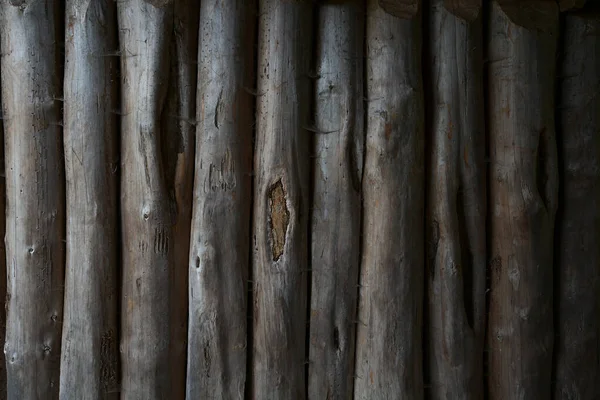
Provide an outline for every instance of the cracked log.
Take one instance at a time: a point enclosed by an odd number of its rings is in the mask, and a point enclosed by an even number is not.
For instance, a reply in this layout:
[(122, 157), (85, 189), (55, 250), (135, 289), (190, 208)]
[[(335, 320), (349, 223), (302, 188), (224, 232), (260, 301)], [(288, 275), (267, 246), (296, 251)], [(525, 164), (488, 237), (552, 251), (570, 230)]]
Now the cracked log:
[(60, 384), (60, 399), (117, 399), (119, 374), (117, 367), (119, 358), (118, 349), (117, 305), (118, 288), (117, 265), (118, 228), (117, 221), (117, 116), (113, 111), (117, 106), (117, 58), (105, 56), (117, 50), (117, 21), (115, 4), (110, 0), (85, 1), (81, 0), (68, 0), (66, 4), (66, 54), (64, 96), (64, 142), (67, 216), (66, 229), (67, 246), (65, 280), (65, 301)]
[(309, 124), (310, 84), (309, 70), (311, 55), (312, 3), (308, 1), (282, 2), (278, 0), (260, 0), (259, 5), (257, 131), (255, 165), (256, 178), (255, 182), (253, 236), (253, 280), (254, 286), (253, 333), (254, 337), (251, 374), (252, 386), (251, 397), (259, 399), (288, 399), (305, 398), (305, 351), (308, 260), (307, 247), (308, 204), (310, 159), (309, 154), (310, 132), (304, 128)]
[(560, 217), (557, 229), (557, 253), (555, 306), (557, 310), (555, 354), (555, 374), (554, 399), (600, 399), (600, 343), (600, 247), (600, 210), (598, 206), (600, 200), (600, 13), (590, 14), (580, 13), (565, 16), (560, 82), (561, 101), (558, 108), (560, 119), (559, 143), (561, 151), (561, 175), (562, 179)]
[(424, 141), (423, 92), (421, 70), (421, 25), (420, 16), (407, 20), (391, 16), (379, 7), (376, 0), (369, 0), (367, 6), (367, 25), (366, 29), (367, 129), (363, 186), (364, 204), (363, 236), (356, 352), (355, 399), (392, 398), (423, 399), (422, 359), (422, 315), (424, 267), (423, 241), (424, 201)]
[[(432, 118), (428, 139), (427, 220), (426, 230), (428, 247), (427, 268), (427, 359), (426, 369), (432, 399), (483, 399), (483, 346), (485, 318), (486, 250), (485, 231), (486, 227), (485, 144), (483, 97), (482, 20), (478, 18), (470, 23), (454, 15), (455, 10), (447, 7), (447, 1), (434, 0), (430, 13), (428, 61), (431, 69), (429, 105)], [(479, 15), (479, 10), (472, 10), (475, 15)]]
[(352, 397), (354, 366), (355, 328), (360, 241), (361, 187), (364, 138), (363, 72), (364, 8), (360, 0), (348, 0), (342, 3), (325, 3), (320, 5), (317, 32), (317, 70), (315, 116), (316, 130), (324, 133), (314, 136), (315, 160), (311, 222), (311, 268), (312, 272), (309, 359), (309, 397), (317, 399), (347, 399)]
[(554, 222), (557, 205), (557, 163), (554, 118), (554, 87), (556, 50), (558, 34), (558, 7), (556, 2), (544, 2), (529, 3), (522, 14), (492, 2), (489, 37), (488, 74), (489, 78), (490, 204), (490, 232), (491, 284), (487, 342), (489, 349), (489, 372), (488, 383), (490, 399), (511, 399), (550, 398), (553, 342), (553, 246)]
[(6, 257), (8, 261), (6, 341), (4, 347), (7, 365), (8, 399), (53, 399), (58, 397), (64, 277), (64, 171), (60, 107), (62, 75), (57, 46), (59, 39), (59, 2), (25, 1), (18, 2), (2, 0), (0, 6), (1, 65), (6, 167)]
[(253, 98), (244, 88), (253, 85), (254, 66), (253, 62), (255, 3), (239, 0), (206, 0), (201, 3), (197, 114), (197, 136), (193, 218), (191, 234), (191, 251), (189, 255), (189, 317), (187, 395), (189, 399), (211, 398), (240, 399), (244, 397), (246, 381), (247, 339), (247, 283), (249, 276), (249, 235), (252, 198), (251, 187), (253, 115)]

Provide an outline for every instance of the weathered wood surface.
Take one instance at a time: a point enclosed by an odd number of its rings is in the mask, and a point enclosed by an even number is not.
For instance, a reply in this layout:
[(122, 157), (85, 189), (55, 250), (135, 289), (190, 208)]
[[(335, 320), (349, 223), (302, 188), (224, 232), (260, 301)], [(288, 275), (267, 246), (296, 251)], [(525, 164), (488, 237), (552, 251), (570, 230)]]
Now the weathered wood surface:
[(178, 0), (174, 2), (173, 31), (170, 46), (170, 62), (169, 81), (162, 119), (164, 126), (161, 141), (164, 162), (163, 166), (169, 194), (175, 205), (175, 213), (173, 217), (173, 243), (172, 247), (173, 259), (171, 267), (171, 288), (170, 323), (171, 334), (170, 349), (170, 364), (172, 379), (170, 398), (177, 399), (185, 399), (188, 313), (188, 263), (190, 247), (190, 236), (194, 166), (196, 98), (196, 86), (198, 70), (198, 25), (200, 4), (199, 0)]
[(393, 398), (417, 400), (423, 398), (422, 357), (422, 315), (424, 268), (424, 147), (423, 92), (421, 70), (421, 17), (405, 20), (388, 14), (378, 6), (376, 0), (370, 0), (367, 5), (366, 45), (367, 131), (363, 186), (364, 207), (362, 258), (360, 277), (359, 309), (356, 350), (355, 399)]
[(310, 399), (347, 399), (352, 397), (354, 365), (358, 271), (360, 260), (360, 242), (361, 188), (364, 139), (363, 52), (364, 30), (364, 8), (361, 1), (350, 0), (343, 3), (327, 3), (320, 5), (317, 21), (315, 131), (314, 148), (315, 154), (311, 221), (311, 267), (312, 271), (308, 384)]
[(62, 152), (60, 104), (62, 76), (58, 60), (59, 2), (23, 1), (3, 0), (0, 4), (0, 16), (2, 95), (5, 141), (7, 206), (6, 211), (6, 256), (8, 261), (6, 342), (4, 348), (7, 364), (8, 397), (12, 399), (48, 399), (58, 397), (59, 371), (63, 301), (64, 246), (64, 168)]
[(308, 228), (310, 155), (309, 148), (311, 132), (307, 130), (309, 119), (310, 66), (312, 38), (312, 3), (308, 1), (284, 2), (277, 0), (259, 0), (257, 117), (253, 233), (253, 335), (251, 381), (251, 397), (258, 399), (288, 399), (305, 398), (305, 353), (308, 259), (307, 232)]
[(122, 283), (121, 352), (123, 377), (121, 396), (128, 399), (164, 399), (171, 397), (170, 332), (170, 294), (173, 260), (173, 231), (175, 203), (170, 194), (163, 166), (162, 137), (166, 131), (161, 122), (169, 79), (171, 34), (173, 30), (173, 10), (172, 1), (129, 0), (117, 3), (121, 53), (121, 88), (122, 92), (121, 141), (122, 175), (121, 179), (122, 249)]
[[(4, 146), (4, 140), (0, 140), (0, 297), (0, 301), (4, 302), (6, 299), (6, 280), (7, 276), (6, 265), (5, 241), (1, 239), (5, 237), (6, 227), (5, 211), (6, 203), (6, 188), (5, 169)], [(6, 310), (0, 302), (0, 344), (2, 344), (2, 349), (0, 349), (0, 400), (5, 400), (7, 397), (6, 365), (3, 347), (6, 329)], [(4, 132), (2, 120), (0, 120), (0, 132)]]
[[(488, 89), (490, 160), (489, 172), (490, 258), (491, 287), (488, 323), (489, 369), (488, 385), (490, 399), (513, 399), (550, 398), (553, 342), (553, 238), (558, 186), (554, 112), (554, 88), (556, 51), (558, 34), (558, 5), (553, 2), (538, 2), (530, 6), (538, 11), (526, 19), (505, 13), (498, 3), (492, 2), (489, 29)], [(524, 25), (517, 25), (511, 18)]]
[(116, 7), (112, 0), (66, 0), (64, 112), (64, 145), (67, 218), (64, 317), (62, 343), (60, 387), (60, 399), (117, 399), (119, 371), (117, 308), (118, 297), (117, 254), (118, 249), (117, 190), (117, 116), (114, 111), (117, 107), (118, 59), (112, 55), (117, 49), (117, 30)]
[(246, 385), (247, 335), (247, 292), (249, 273), (251, 190), (253, 115), (253, 97), (248, 90), (253, 86), (254, 65), (253, 61), (256, 11), (254, 2), (238, 0), (208, 0), (201, 3), (199, 61), (198, 69), (196, 158), (191, 249), (189, 257), (189, 320), (187, 398), (243, 399)]
[(562, 40), (563, 48), (559, 73), (561, 98), (558, 107), (560, 126), (558, 145), (561, 150), (561, 203), (556, 238), (557, 250), (555, 307), (557, 311), (555, 354), (555, 374), (554, 399), (600, 399), (600, 345), (598, 339), (600, 335), (600, 247), (600, 210), (597, 206), (600, 202), (600, 88), (600, 13), (589, 17), (582, 15), (566, 15)]
[(456, 16), (446, 7), (444, 0), (434, 0), (429, 11), (429, 50), (427, 58), (430, 68), (428, 106), (432, 120), (428, 135), (427, 212), (426, 224), (427, 250), (427, 302), (428, 308), (426, 325), (427, 355), (426, 369), (429, 380), (429, 396), (433, 399), (483, 399), (483, 345), (485, 321), (486, 229), (485, 143), (484, 120), (482, 44), (482, 19), (478, 18), (470, 23)]

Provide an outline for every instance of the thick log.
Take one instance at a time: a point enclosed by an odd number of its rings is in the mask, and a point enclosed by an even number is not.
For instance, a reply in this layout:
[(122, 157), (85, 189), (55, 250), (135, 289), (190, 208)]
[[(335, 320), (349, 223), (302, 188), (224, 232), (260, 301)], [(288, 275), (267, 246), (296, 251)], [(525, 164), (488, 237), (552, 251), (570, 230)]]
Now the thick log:
[(171, 397), (170, 332), (170, 294), (173, 260), (173, 226), (175, 218), (175, 203), (170, 194), (165, 172), (161, 138), (166, 130), (161, 123), (169, 79), (169, 63), (171, 36), (173, 29), (173, 7), (171, 1), (130, 0), (117, 3), (121, 53), (121, 85), (122, 94), (121, 145), (122, 179), (121, 184), (122, 243), (122, 321), (121, 326), (122, 398), (162, 399)]
[(426, 230), (428, 247), (427, 268), (427, 346), (430, 395), (431, 399), (483, 399), (483, 345), (485, 321), (486, 229), (485, 143), (483, 98), (482, 23), (481, 17), (469, 23), (454, 15), (444, 5), (444, 0), (434, 0), (430, 14), (428, 63), (431, 67), (429, 108), (432, 119), (428, 145), (429, 165), (427, 176), (427, 221)]
[(61, 363), (60, 399), (118, 399), (118, 337), (117, 314), (118, 289), (117, 264), (118, 235), (117, 208), (117, 115), (113, 112), (117, 107), (116, 77), (118, 60), (110, 55), (117, 51), (116, 8), (112, 0), (67, 0), (66, 6), (64, 113), (64, 144), (67, 212), (66, 231), (67, 248), (65, 274), (65, 297)]
[(256, 11), (254, 2), (239, 0), (208, 0), (201, 3), (198, 83), (196, 160), (194, 190), (194, 202), (189, 261), (189, 317), (187, 398), (244, 399), (246, 381), (247, 343), (247, 283), (249, 276), (251, 189), (253, 115), (253, 98), (247, 89), (253, 86), (254, 65), (253, 61)]
[(171, 290), (170, 325), (171, 331), (170, 352), (172, 383), (170, 399), (185, 399), (188, 313), (188, 263), (190, 247), (190, 232), (192, 212), (192, 201), (194, 166), (196, 96), (198, 40), (198, 26), (200, 2), (196, 0), (177, 0), (174, 5), (173, 35), (171, 39), (169, 85), (162, 118), (164, 128), (161, 137), (165, 174), (170, 195), (174, 200), (176, 213), (173, 218), (173, 263), (171, 267)]
[(48, 7), (42, 2), (21, 2), (17, 5), (3, 0), (0, 6), (2, 61), (2, 92), (4, 112), (7, 205), (6, 210), (6, 259), (9, 260), (7, 287), (7, 321), (5, 351), (7, 366), (8, 398), (57, 398), (59, 382), (60, 340), (62, 322), (64, 258), (64, 167), (62, 159), (62, 150), (60, 120), (61, 74), (59, 70), (57, 43), (57, 23), (59, 12), (58, 7)]
[(256, 142), (253, 234), (253, 257), (254, 307), (253, 312), (252, 397), (258, 399), (288, 399), (305, 398), (305, 351), (308, 261), (307, 242), (309, 176), (310, 164), (309, 145), (311, 132), (306, 129), (309, 123), (310, 62), (311, 58), (312, 3), (305, 0), (291, 2), (276, 0), (260, 0), (259, 7), (257, 127)]
[(489, 365), (488, 387), (490, 399), (511, 399), (550, 398), (551, 386), (553, 335), (553, 244), (554, 222), (557, 205), (557, 162), (554, 120), (554, 91), (555, 65), (558, 29), (558, 5), (553, 2), (536, 2), (528, 12), (537, 7), (537, 14), (531, 16), (530, 24), (518, 25), (514, 20), (523, 22), (522, 16), (507, 13), (496, 1), (491, 6), (488, 65), (489, 94), (490, 189), (490, 265), (491, 283), (488, 327)]
[(587, 16), (583, 14), (565, 16), (563, 46), (560, 71), (559, 140), (562, 184), (560, 200), (561, 204), (557, 226), (557, 251), (555, 308), (557, 312), (555, 347), (555, 374), (554, 399), (600, 399), (600, 343), (600, 247), (600, 211), (598, 207), (600, 199), (600, 101), (598, 90), (600, 86), (600, 15)]
[(367, 83), (367, 129), (363, 189), (363, 236), (357, 336), (355, 394), (356, 399), (388, 398), (417, 400), (423, 398), (422, 357), (422, 317), (424, 266), (423, 240), (424, 234), (424, 138), (423, 93), (421, 69), (421, 17), (404, 20), (385, 13), (377, 4), (377, 0), (369, 0), (367, 7), (366, 43), (367, 47), (366, 75)]
[(322, 399), (347, 399), (352, 397), (355, 341), (355, 329), (360, 241), (361, 190), (364, 138), (363, 71), (364, 11), (362, 1), (349, 0), (343, 3), (326, 3), (321, 5), (318, 14), (316, 66), (317, 70), (315, 117), (315, 164), (313, 178), (313, 195), (311, 219), (311, 268), (312, 272), (309, 359), (309, 398)]
[(6, 167), (6, 257), (8, 261), (6, 342), (4, 348), (7, 366), (8, 399), (49, 399), (58, 397), (62, 317), (63, 306), (64, 250), (64, 172), (60, 107), (62, 73), (59, 68), (58, 38), (59, 2), (25, 1), (3, 0), (0, 4), (0, 32), (2, 52), (1, 65)]

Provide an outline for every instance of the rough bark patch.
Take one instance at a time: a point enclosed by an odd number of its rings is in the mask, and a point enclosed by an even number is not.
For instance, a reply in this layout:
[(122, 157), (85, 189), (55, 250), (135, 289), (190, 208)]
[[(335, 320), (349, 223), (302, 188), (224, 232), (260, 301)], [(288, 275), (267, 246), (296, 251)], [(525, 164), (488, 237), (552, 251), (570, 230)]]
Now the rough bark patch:
[(394, 16), (405, 19), (411, 19), (418, 13), (419, 7), (419, 0), (379, 0), (379, 6), (387, 13)]
[(270, 240), (272, 251), (273, 260), (277, 262), (283, 253), (286, 240), (286, 233), (290, 218), (289, 211), (286, 204), (286, 195), (281, 179), (270, 187), (268, 194), (269, 210)]
[(476, 20), (479, 15), (481, 7), (481, 0), (444, 0), (444, 5), (446, 9), (458, 17), (470, 22)]
[(497, 2), (510, 21), (519, 26), (529, 29), (533, 29), (545, 32), (552, 30), (554, 17), (558, 6), (556, 2), (545, 0), (529, 0), (525, 1), (519, 0), (498, 0)]

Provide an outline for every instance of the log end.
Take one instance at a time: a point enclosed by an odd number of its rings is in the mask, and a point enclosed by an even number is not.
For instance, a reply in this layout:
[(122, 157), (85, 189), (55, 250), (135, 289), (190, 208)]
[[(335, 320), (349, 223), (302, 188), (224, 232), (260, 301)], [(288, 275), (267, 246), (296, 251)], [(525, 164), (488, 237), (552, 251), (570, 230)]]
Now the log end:
[(416, 16), (419, 10), (419, 0), (378, 0), (379, 6), (387, 13), (396, 17), (404, 19), (411, 19)]
[(471, 22), (477, 19), (480, 13), (482, 2), (481, 0), (444, 0), (444, 5), (449, 12), (462, 19), (466, 21)]

